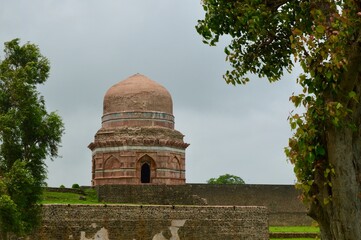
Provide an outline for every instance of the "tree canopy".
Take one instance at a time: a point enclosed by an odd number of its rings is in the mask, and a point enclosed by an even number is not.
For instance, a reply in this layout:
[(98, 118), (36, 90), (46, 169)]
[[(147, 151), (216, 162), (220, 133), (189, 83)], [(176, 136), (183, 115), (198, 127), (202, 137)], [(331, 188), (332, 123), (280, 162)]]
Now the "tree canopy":
[(291, 95), (290, 99), (296, 107), (302, 106), (307, 110), (302, 114), (293, 113), (289, 118), (291, 127), (294, 132), (285, 151), (294, 168), (297, 179), (297, 185), (303, 192), (303, 199), (309, 207), (309, 214), (320, 223), (322, 239), (361, 239), (361, 141), (360, 137), (361, 109), (360, 103), (361, 87), (361, 0), (206, 0), (201, 1), (205, 12), (204, 19), (198, 21), (196, 28), (206, 44), (215, 45), (223, 34), (233, 37), (230, 45), (225, 48), (226, 60), (230, 62), (232, 68), (225, 73), (224, 78), (228, 84), (243, 84), (250, 81), (246, 74), (250, 73), (267, 78), (270, 82), (279, 80), (285, 71), (291, 71), (296, 63), (302, 67), (303, 71), (296, 80), (303, 89), (302, 93)]
[(19, 38), (5, 43), (4, 58), (0, 62), (0, 227), (1, 237), (5, 239), (8, 232), (23, 234), (32, 230), (39, 222), (39, 216), (40, 210), (37, 204), (41, 196), (46, 177), (46, 167), (45, 160), (48, 156), (52, 158), (57, 156), (64, 128), (61, 118), (54, 112), (47, 113), (44, 99), (37, 90), (38, 84), (44, 84), (49, 75), (50, 65), (48, 59), (41, 55), (39, 48), (35, 45), (30, 43), (19, 45)]
[(245, 184), (244, 180), (240, 177), (234, 175), (228, 174), (223, 174), (225, 175), (221, 175), (217, 178), (211, 178), (206, 182), (209, 184)]

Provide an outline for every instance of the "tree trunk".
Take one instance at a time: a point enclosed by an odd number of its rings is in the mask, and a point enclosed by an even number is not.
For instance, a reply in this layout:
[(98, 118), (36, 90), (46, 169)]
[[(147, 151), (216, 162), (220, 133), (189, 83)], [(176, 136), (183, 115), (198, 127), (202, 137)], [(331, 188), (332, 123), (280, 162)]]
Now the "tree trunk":
[[(359, 75), (358, 81), (352, 90), (356, 92), (358, 99), (358, 103), (349, 104), (348, 108), (352, 110), (351, 122), (356, 125), (357, 131), (353, 130), (347, 126), (338, 127), (330, 126), (326, 129), (327, 157), (328, 163), (334, 168), (335, 174), (330, 175), (332, 186), (325, 185), (326, 176), (324, 174), (324, 168), (317, 174), (319, 175), (316, 179), (317, 190), (316, 201), (311, 204), (310, 215), (320, 224), (321, 236), (321, 240), (357, 240), (361, 239), (361, 98), (361, 75)], [(324, 199), (331, 195), (330, 203), (325, 204)], [(348, 103), (342, 102), (346, 105)]]
[(7, 236), (8, 235), (7, 232), (0, 232), (0, 240), (7, 240), (8, 239)]
[[(361, 173), (360, 169), (361, 163), (361, 151), (360, 153), (361, 143), (360, 132), (355, 133), (350, 129), (338, 129), (333, 128), (327, 132), (328, 162), (333, 166), (335, 173), (331, 178), (332, 187), (328, 186), (323, 179), (317, 180), (318, 189), (318, 193), (316, 197), (316, 201), (312, 203), (310, 211), (310, 216), (314, 218), (320, 225), (321, 235), (321, 240), (356, 240), (361, 239), (361, 189), (360, 185)], [(330, 195), (331, 197), (330, 202), (325, 201)], [(319, 178), (325, 177), (321, 175)]]
[(360, 162), (361, 154), (359, 150), (360, 148), (360, 133), (355, 134), (351, 129), (332, 129), (327, 133), (329, 162), (331, 163), (335, 170), (335, 175), (331, 177), (332, 187), (332, 200), (327, 208), (327, 213), (329, 220), (329, 230), (330, 232), (325, 239), (339, 239), (337, 240), (347, 239), (351, 240), (361, 239), (361, 210), (360, 187)]

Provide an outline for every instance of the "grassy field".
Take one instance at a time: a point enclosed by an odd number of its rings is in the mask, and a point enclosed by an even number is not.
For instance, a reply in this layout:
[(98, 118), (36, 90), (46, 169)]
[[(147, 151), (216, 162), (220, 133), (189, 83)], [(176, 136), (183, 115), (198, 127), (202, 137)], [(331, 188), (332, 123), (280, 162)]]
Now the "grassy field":
[[(43, 198), (43, 199), (40, 204), (99, 204), (97, 197), (96, 191), (92, 189), (86, 189), (85, 192), (86, 195), (83, 195), (74, 193), (56, 192), (44, 191)], [(80, 197), (85, 197), (85, 200), (81, 200)]]

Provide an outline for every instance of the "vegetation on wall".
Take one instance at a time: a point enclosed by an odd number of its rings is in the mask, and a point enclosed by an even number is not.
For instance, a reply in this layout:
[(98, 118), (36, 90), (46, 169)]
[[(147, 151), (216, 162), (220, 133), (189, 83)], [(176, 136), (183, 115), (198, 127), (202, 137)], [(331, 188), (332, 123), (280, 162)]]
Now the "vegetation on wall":
[(295, 134), (290, 138), (286, 153), (293, 166), (298, 180), (297, 185), (303, 192), (303, 199), (309, 206), (309, 215), (319, 222), (322, 239), (361, 239), (361, 136), (360, 132), (361, 116), (361, 0), (356, 0), (230, 0), (202, 0), (205, 13), (204, 19), (199, 21), (196, 28), (206, 44), (215, 45), (223, 34), (233, 37), (230, 45), (225, 48), (226, 58), (233, 68), (223, 75), (227, 83), (236, 84), (244, 84), (250, 80), (245, 74), (250, 73), (267, 78), (271, 82), (279, 80), (285, 70), (292, 71), (295, 62), (300, 65), (304, 71), (296, 80), (303, 90), (300, 94), (293, 94), (290, 99), (296, 107), (303, 106), (307, 111), (303, 114), (294, 114), (290, 116), (290, 124)]
[(39, 224), (40, 207), (36, 204), (41, 200), (42, 188), (45, 184), (46, 170), (45, 160), (49, 155), (52, 159), (57, 156), (59, 146), (64, 129), (61, 118), (54, 112), (47, 113), (44, 99), (37, 90), (38, 84), (44, 84), (49, 75), (50, 65), (48, 59), (41, 55), (39, 48), (35, 45), (30, 43), (19, 45), (19, 38), (5, 43), (4, 58), (0, 62), (0, 233), (0, 238), (6, 239), (9, 232), (21, 235), (29, 232)]

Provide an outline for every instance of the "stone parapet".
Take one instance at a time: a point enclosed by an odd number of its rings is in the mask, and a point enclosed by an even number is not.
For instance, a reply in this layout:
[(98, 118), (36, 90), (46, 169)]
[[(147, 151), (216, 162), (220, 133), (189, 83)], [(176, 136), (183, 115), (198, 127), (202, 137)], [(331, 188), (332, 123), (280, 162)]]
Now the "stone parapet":
[(183, 206), (105, 205), (43, 205), (43, 222), (41, 228), (28, 240), (53, 240), (74, 239), (87, 240), (91, 239), (104, 240), (116, 239), (117, 240), (140, 240), (144, 239), (161, 240), (175, 239), (184, 240), (233, 240), (237, 239), (258, 240), (268, 239), (268, 217), (266, 208), (253, 206), (245, 207), (215, 207)]
[(101, 186), (96, 186), (96, 188), (98, 195), (99, 202), (122, 203), (147, 204), (170, 205), (206, 205), (207, 203), (204, 199), (200, 198), (192, 192), (192, 189), (187, 185), (105, 185)]

